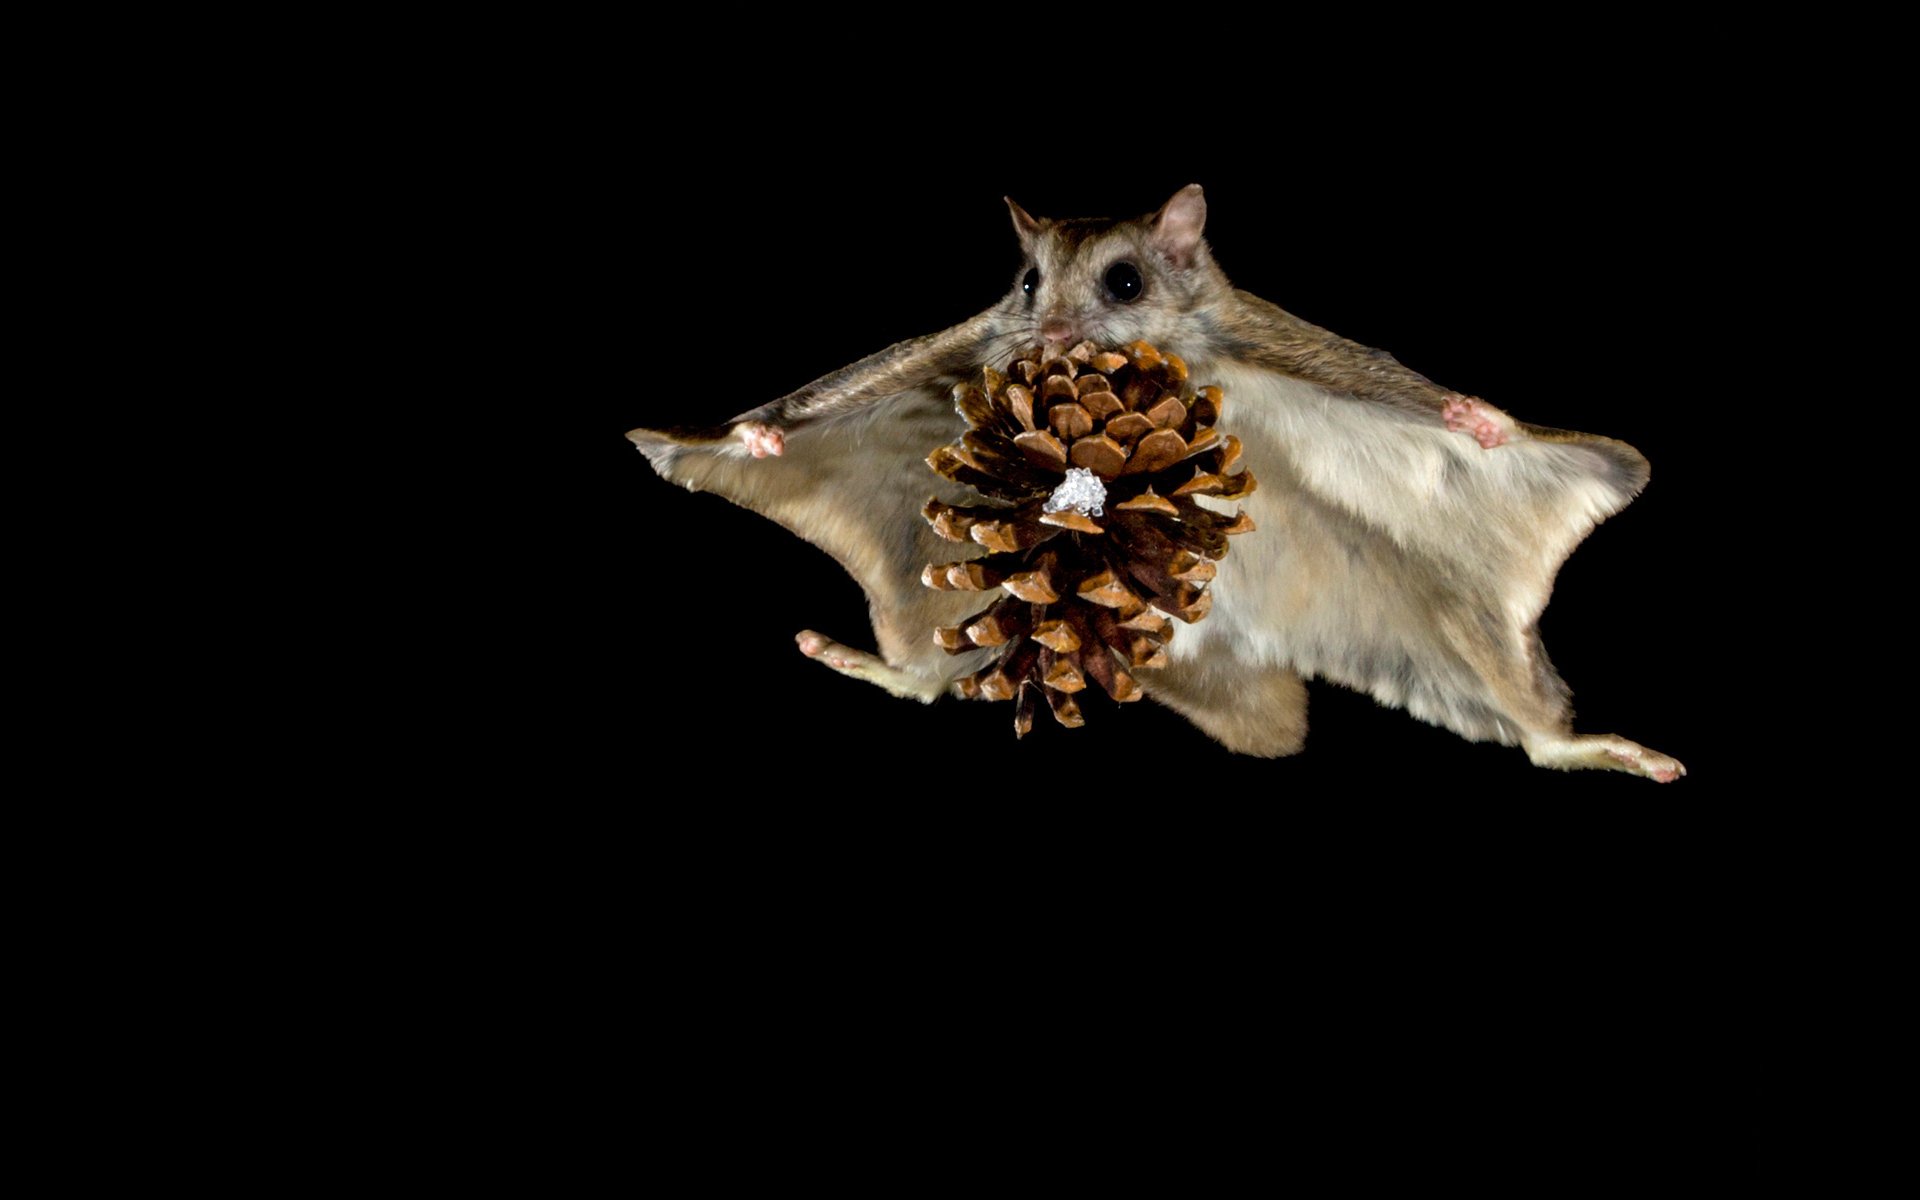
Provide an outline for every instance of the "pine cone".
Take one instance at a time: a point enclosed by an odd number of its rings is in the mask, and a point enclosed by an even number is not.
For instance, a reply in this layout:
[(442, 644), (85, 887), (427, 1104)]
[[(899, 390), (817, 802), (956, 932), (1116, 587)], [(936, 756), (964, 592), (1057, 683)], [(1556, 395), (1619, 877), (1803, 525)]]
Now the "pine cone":
[(1225, 517), (1195, 503), (1195, 495), (1239, 501), (1257, 486), (1250, 472), (1228, 473), (1242, 453), (1238, 438), (1216, 433), (1224, 396), (1218, 387), (1191, 388), (1185, 362), (1142, 342), (1101, 353), (1085, 342), (1043, 362), (1037, 350), (954, 390), (954, 403), (971, 428), (957, 443), (940, 447), (926, 460), (936, 472), (987, 497), (988, 505), (958, 507), (931, 500), (923, 513), (941, 537), (980, 544), (992, 553), (972, 560), (926, 566), (922, 583), (940, 590), (1001, 590), (1006, 594), (959, 626), (936, 628), (935, 641), (952, 653), (1000, 646), (993, 662), (958, 685), (964, 696), (994, 700), (1017, 699), (1015, 732), (1024, 737), (1041, 697), (1065, 727), (1085, 724), (1074, 696), (1091, 679), (1117, 702), (1136, 701), (1143, 694), (1132, 672), (1165, 666), (1174, 617), (1190, 624), (1205, 617), (1212, 601), (1206, 589), (1227, 549), (1226, 536), (1254, 529), (1249, 516)]

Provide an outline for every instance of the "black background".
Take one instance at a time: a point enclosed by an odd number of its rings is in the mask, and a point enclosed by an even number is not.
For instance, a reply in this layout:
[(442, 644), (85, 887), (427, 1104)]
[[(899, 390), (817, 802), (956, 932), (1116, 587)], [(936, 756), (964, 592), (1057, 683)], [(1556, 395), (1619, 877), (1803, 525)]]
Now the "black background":
[[(1651, 1067), (1693, 1063), (1773, 989), (1782, 939), (1829, 934), (1814, 904), (1844, 850), (1810, 832), (1808, 792), (1780, 788), (1799, 763), (1830, 761), (1775, 698), (1834, 708), (1774, 635), (1777, 576), (1790, 561), (1769, 477), (1798, 459), (1734, 448), (1755, 427), (1780, 446), (1777, 382), (1755, 377), (1804, 348), (1784, 331), (1769, 346), (1724, 314), (1774, 301), (1779, 252), (1756, 254), (1741, 105), (1646, 49), (1600, 69), (1500, 78), (1463, 102), (1464, 74), (1436, 68), (1390, 98), (1354, 95), (1371, 63), (1340, 63), (1349, 92), (1315, 92), (1277, 64), (1266, 108), (1191, 91), (1137, 93), (1180, 120), (1150, 131), (1126, 109), (1012, 94), (988, 71), (921, 85), (961, 93), (951, 119), (874, 120), (904, 84), (891, 76), (844, 106), (787, 106), (817, 71), (744, 117), (706, 109), (707, 91), (646, 83), (645, 65), (543, 75), (528, 104), (498, 114), (506, 141), (473, 191), (476, 300), (499, 311), (459, 362), (525, 364), (448, 401), (482, 474), (429, 514), (480, 535), (442, 625), (460, 630), (455, 707), (471, 729), (436, 750), (418, 785), (445, 800), (403, 860), (464, 867), (471, 885), (426, 884), (434, 909), (408, 954), (466, 923), (490, 961), (517, 943), (545, 957), (500, 973), (558, 1001), (588, 1063), (613, 1046), (689, 1046), (707, 1069), (730, 1046), (777, 1066), (785, 1046), (859, 1044), (861, 1029), (991, 1028), (994, 1008), (1049, 1036), (1098, 1025), (1099, 1008), (1146, 1016), (1113, 982), (1200, 996), (1213, 1029), (1237, 1041), (1351, 1050), (1397, 1032), (1431, 1045), (1507, 1047), (1567, 1075), (1569, 1044), (1628, 1063), (1637, 1044), (1684, 1049)], [(1307, 749), (1283, 761), (1235, 757), (1152, 701), (1121, 708), (1089, 699), (1087, 727), (1012, 737), (1010, 705), (904, 702), (803, 659), (791, 640), (802, 627), (870, 647), (864, 597), (828, 557), (757, 515), (662, 482), (622, 435), (634, 426), (726, 419), (890, 343), (962, 321), (1005, 292), (1019, 263), (1001, 195), (1041, 215), (1145, 213), (1189, 181), (1207, 187), (1210, 245), (1234, 283), (1523, 419), (1626, 439), (1652, 462), (1650, 488), (1573, 552), (1541, 624), (1585, 732), (1615, 732), (1683, 759), (1691, 776), (1668, 787), (1613, 772), (1544, 772), (1515, 748), (1472, 743), (1335, 686), (1312, 682)], [(470, 900), (499, 896), (497, 919), (472, 920)], [(597, 996), (619, 1016), (575, 1026)], [(1750, 554), (1749, 530), (1778, 543)]]
[[(1719, 543), (1734, 504), (1712, 414), (1728, 372), (1710, 317), (1728, 283), (1719, 268), (1721, 169), (1696, 128), (1650, 109), (1639, 116), (1598, 104), (1565, 110), (1551, 139), (1463, 111), (1301, 132), (1277, 155), (1244, 141), (1183, 151), (1116, 140), (1109, 150), (986, 153), (971, 144), (853, 145), (813, 116), (761, 123), (750, 142), (665, 133), (620, 163), (598, 159), (585, 141), (557, 141), (545, 162), (553, 218), (543, 248), (561, 282), (544, 298), (571, 427), (569, 555), (585, 575), (562, 606), (572, 740), (647, 777), (664, 761), (686, 764), (692, 788), (774, 801), (806, 787), (903, 806), (1011, 803), (1058, 813), (1117, 804), (1321, 804), (1347, 794), (1440, 803), (1462, 793), (1643, 803), (1721, 790), (1753, 765), (1728, 716), (1751, 701), (1726, 695), (1721, 617), (1739, 585)], [(948, 326), (988, 306), (1011, 285), (1019, 260), (1001, 195), (1040, 215), (1129, 215), (1150, 211), (1188, 181), (1208, 189), (1208, 241), (1234, 284), (1531, 422), (1605, 434), (1635, 444), (1653, 464), (1650, 488), (1575, 550), (1541, 624), (1550, 655), (1573, 688), (1579, 732), (1616, 732), (1686, 761), (1691, 776), (1668, 789), (1620, 774), (1542, 772), (1519, 749), (1471, 743), (1329, 683), (1312, 683), (1306, 752), (1277, 762), (1232, 756), (1167, 709), (1089, 702), (1087, 728), (1062, 731), (1043, 717), (1023, 743), (1011, 736), (1011, 705), (904, 702), (803, 659), (792, 639), (804, 627), (871, 649), (863, 595), (826, 555), (749, 511), (663, 483), (621, 434), (632, 426), (722, 420), (895, 341)]]
[[(1718, 88), (1700, 66), (1739, 52), (1621, 23), (1610, 33), (1485, 64), (1382, 62), (1373, 43), (1287, 47), (1259, 72), (1221, 70), (1197, 50), (1183, 73), (1013, 72), (982, 61), (803, 55), (751, 83), (756, 105), (741, 113), (717, 64), (699, 81), (655, 74), (691, 43), (566, 47), (522, 75), (525, 52), (475, 60), (476, 94), (507, 97), (482, 131), (484, 173), (421, 224), (433, 231), (485, 214), (460, 252), (490, 340), (459, 347), (458, 362), (524, 364), (447, 401), (482, 476), (437, 498), (436, 524), (473, 527), (478, 545), (447, 600), (472, 732), (437, 750), (421, 787), (458, 779), (405, 872), (422, 860), (469, 868), (472, 886), (428, 888), (436, 907), (409, 954), (466, 920), (491, 961), (504, 943), (539, 947), (548, 960), (501, 974), (564, 1003), (557, 1037), (599, 996), (619, 1020), (585, 1023), (584, 1063), (620, 1047), (689, 1046), (707, 1079), (730, 1046), (777, 1069), (789, 1045), (843, 1048), (862, 1028), (967, 1034), (1001, 1012), (1050, 1036), (1097, 1024), (1099, 1007), (1146, 1016), (1113, 982), (1192, 993), (1234, 1041), (1355, 1051), (1395, 1032), (1476, 1054), (1489, 1043), (1586, 1079), (1567, 1046), (1630, 1064), (1649, 1033), (1685, 1044), (1658, 1069), (1694, 1063), (1775, 981), (1727, 996), (1696, 982), (1740, 979), (1740, 956), (1800, 930), (1828, 848), (1808, 838), (1802, 792), (1764, 812), (1754, 782), (1820, 752), (1774, 714), (1778, 678), (1742, 686), (1730, 666), (1797, 667), (1752, 634), (1785, 553), (1737, 553), (1732, 539), (1773, 525), (1766, 478), (1789, 460), (1732, 450), (1756, 406), (1781, 402), (1752, 376), (1802, 348), (1786, 333), (1763, 345), (1721, 314), (1763, 298), (1782, 252), (1754, 249), (1752, 213), (1768, 177), (1749, 168), (1756, 95)], [(1652, 461), (1651, 487), (1574, 551), (1542, 622), (1547, 648), (1574, 690), (1578, 730), (1617, 732), (1685, 760), (1692, 775), (1669, 787), (1619, 774), (1539, 771), (1515, 748), (1473, 744), (1333, 685), (1313, 683), (1306, 752), (1273, 761), (1233, 757), (1167, 709), (1088, 702), (1088, 727), (1011, 736), (1009, 705), (904, 702), (803, 659), (792, 644), (801, 627), (870, 646), (860, 590), (824, 555), (753, 513), (661, 482), (622, 435), (636, 425), (724, 419), (895, 341), (964, 320), (1007, 290), (1018, 262), (1001, 195), (1041, 215), (1146, 213), (1189, 181), (1208, 188), (1210, 244), (1235, 284), (1528, 421), (1624, 438)], [(475, 126), (466, 92), (417, 131), (423, 159), (445, 129)], [(909, 92), (952, 99), (949, 117), (893, 111)], [(471, 921), (469, 900), (499, 895), (498, 920)], [(1217, 94), (1225, 74), (1243, 75), (1259, 96)], [(826, 79), (847, 80), (854, 94), (820, 104)], [(934, 997), (966, 1006), (950, 1023), (931, 1011)], [(831, 1006), (857, 1033), (811, 1016)]]

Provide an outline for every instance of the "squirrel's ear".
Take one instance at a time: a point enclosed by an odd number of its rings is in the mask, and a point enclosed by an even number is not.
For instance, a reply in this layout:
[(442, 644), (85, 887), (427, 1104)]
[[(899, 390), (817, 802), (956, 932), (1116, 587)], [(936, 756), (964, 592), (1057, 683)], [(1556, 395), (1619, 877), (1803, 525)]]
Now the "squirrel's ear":
[(1015, 230), (1023, 247), (1031, 248), (1032, 240), (1039, 234), (1041, 227), (1039, 223), (1008, 196), (1003, 198), (1009, 209)]
[(1152, 218), (1151, 244), (1177, 268), (1189, 267), (1200, 244), (1206, 215), (1206, 203), (1202, 188), (1197, 184), (1190, 184), (1176, 193)]

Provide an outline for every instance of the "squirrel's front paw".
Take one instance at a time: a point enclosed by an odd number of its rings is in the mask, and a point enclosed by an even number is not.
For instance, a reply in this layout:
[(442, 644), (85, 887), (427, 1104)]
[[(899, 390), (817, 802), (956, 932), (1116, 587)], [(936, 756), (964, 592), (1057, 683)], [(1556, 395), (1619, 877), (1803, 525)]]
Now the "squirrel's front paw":
[(770, 455), (779, 456), (784, 453), (784, 435), (780, 429), (758, 422), (743, 422), (735, 427), (735, 434), (755, 458), (763, 458)]
[(1456, 395), (1446, 401), (1442, 414), (1448, 429), (1453, 432), (1467, 433), (1475, 438), (1483, 449), (1491, 449), (1505, 444), (1515, 432), (1512, 419), (1499, 410), (1477, 399)]

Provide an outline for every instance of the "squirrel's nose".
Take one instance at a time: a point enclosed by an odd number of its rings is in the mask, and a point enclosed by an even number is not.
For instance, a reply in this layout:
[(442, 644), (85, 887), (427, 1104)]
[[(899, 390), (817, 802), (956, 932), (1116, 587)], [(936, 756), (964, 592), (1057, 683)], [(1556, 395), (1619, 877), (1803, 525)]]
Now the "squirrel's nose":
[(1042, 323), (1041, 332), (1044, 339), (1049, 342), (1068, 342), (1077, 340), (1077, 329), (1074, 322), (1063, 316), (1050, 315)]

